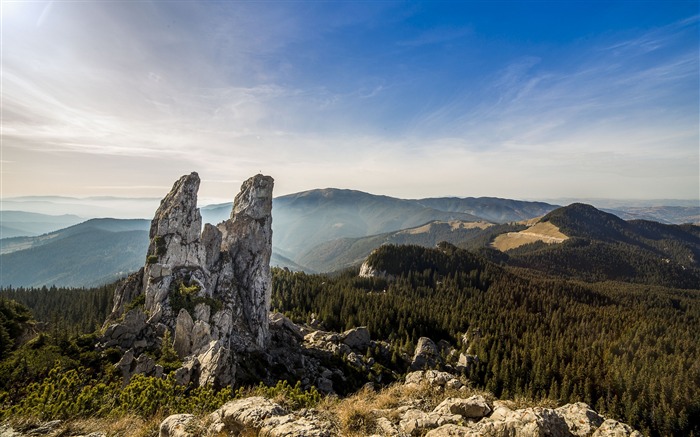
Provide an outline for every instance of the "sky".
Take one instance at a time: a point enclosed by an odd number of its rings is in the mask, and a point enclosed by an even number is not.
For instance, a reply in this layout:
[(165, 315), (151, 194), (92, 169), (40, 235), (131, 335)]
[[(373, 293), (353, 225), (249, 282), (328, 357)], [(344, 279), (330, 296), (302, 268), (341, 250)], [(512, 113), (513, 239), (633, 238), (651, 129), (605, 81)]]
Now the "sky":
[(587, 198), (700, 199), (699, 1), (476, 1), (422, 2), (356, 1), (2, 1), (1, 196), (90, 196), (163, 197), (178, 177), (196, 170), (201, 177), (200, 204), (230, 201), (246, 178), (260, 172), (275, 177), (275, 196), (325, 187), (347, 188), (404, 198), (490, 196), (523, 199)]

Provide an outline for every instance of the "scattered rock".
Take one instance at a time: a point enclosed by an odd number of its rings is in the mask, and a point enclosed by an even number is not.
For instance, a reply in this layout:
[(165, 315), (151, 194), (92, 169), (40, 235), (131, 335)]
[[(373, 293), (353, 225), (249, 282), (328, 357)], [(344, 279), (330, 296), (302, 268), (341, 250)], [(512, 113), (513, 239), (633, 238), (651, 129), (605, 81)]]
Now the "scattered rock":
[(466, 427), (453, 424), (447, 424), (442, 426), (435, 429), (431, 430), (425, 434), (425, 437), (478, 437), (479, 435), (474, 433), (473, 431)]
[(415, 409), (410, 409), (403, 414), (399, 423), (399, 427), (400, 431), (408, 435), (414, 436), (423, 434), (427, 431), (441, 426), (447, 424), (458, 424), (462, 419), (459, 415), (438, 413), (434, 412), (428, 413)]
[(430, 370), (426, 370), (424, 371), (415, 371), (406, 375), (405, 380), (405, 384), (409, 385), (412, 384), (416, 385), (427, 384), (432, 387), (441, 388), (449, 388), (458, 389), (464, 385), (456, 376), (444, 371)]
[(62, 424), (62, 420), (54, 420), (52, 421), (46, 422), (35, 428), (27, 431), (26, 435), (31, 436), (36, 436), (48, 434), (54, 431)]

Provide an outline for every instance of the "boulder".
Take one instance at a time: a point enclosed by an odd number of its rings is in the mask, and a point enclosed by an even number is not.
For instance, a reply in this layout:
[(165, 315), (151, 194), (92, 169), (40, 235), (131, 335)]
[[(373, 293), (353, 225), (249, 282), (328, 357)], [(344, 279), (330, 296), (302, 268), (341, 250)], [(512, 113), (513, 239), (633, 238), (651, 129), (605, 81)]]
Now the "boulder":
[(333, 432), (334, 427), (331, 423), (323, 419), (319, 413), (314, 410), (303, 410), (297, 413), (290, 414), (283, 416), (275, 416), (265, 420), (263, 427), (260, 430), (259, 435), (265, 437), (295, 437), (299, 436), (312, 437), (328, 437), (338, 434)]
[(462, 382), (455, 376), (447, 372), (434, 370), (428, 370), (424, 371), (415, 371), (406, 375), (405, 380), (405, 385), (418, 385), (427, 384), (432, 387), (439, 388), (447, 388), (458, 389), (463, 386)]
[(263, 427), (265, 420), (275, 416), (284, 416), (288, 413), (279, 405), (263, 397), (256, 396), (248, 398), (231, 401), (225, 404), (209, 416), (210, 425), (209, 432), (213, 434), (225, 432), (230, 433), (240, 433), (245, 430), (252, 428), (259, 429)]
[(371, 343), (370, 334), (366, 327), (359, 327), (344, 332), (340, 336), (342, 343), (357, 351), (364, 352), (370, 347)]
[(188, 426), (193, 420), (195, 416), (191, 414), (176, 414), (167, 417), (160, 425), (159, 430), (159, 437), (194, 437), (197, 435), (190, 432), (189, 433)]
[(555, 410), (565, 421), (572, 435), (579, 437), (584, 437), (589, 436), (604, 422), (605, 418), (601, 416), (584, 403), (578, 402), (579, 403), (570, 404), (560, 407)]
[(440, 356), (437, 346), (429, 337), (421, 337), (418, 341), (412, 360), (410, 367), (411, 370), (419, 370), (429, 368), (434, 368), (438, 364)]
[(423, 435), (428, 430), (430, 430), (446, 424), (456, 424), (460, 422), (461, 418), (459, 415), (435, 413), (435, 412), (428, 413), (415, 409), (410, 409), (403, 414), (399, 423), (399, 428), (401, 432), (411, 436)]
[(479, 437), (479, 434), (467, 427), (454, 424), (447, 424), (429, 431), (425, 435), (425, 437)]
[(289, 319), (282, 314), (278, 312), (274, 312), (269, 315), (269, 324), (279, 329), (282, 329), (296, 338), (297, 340), (301, 341), (305, 338), (300, 328)]
[(432, 412), (446, 415), (449, 414), (455, 414), (467, 419), (480, 419), (488, 415), (491, 411), (491, 410), (486, 401), (482, 396), (476, 395), (467, 399), (455, 398), (449, 397), (439, 404)]

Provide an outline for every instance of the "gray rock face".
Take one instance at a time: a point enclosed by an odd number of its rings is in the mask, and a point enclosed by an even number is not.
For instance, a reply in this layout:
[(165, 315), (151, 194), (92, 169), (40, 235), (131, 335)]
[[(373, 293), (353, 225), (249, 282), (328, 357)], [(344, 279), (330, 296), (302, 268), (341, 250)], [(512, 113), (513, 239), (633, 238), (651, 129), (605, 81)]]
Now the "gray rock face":
[(418, 341), (411, 364), (411, 370), (419, 370), (427, 368), (432, 368), (436, 366), (440, 358), (439, 351), (436, 344), (429, 338), (425, 337), (421, 337)]
[(271, 289), (270, 259), (272, 251), (272, 214), (272, 192), (274, 183), (271, 177), (259, 175), (244, 181), (240, 193), (236, 196), (230, 219), (218, 225), (222, 235), (222, 250), (231, 254), (233, 273), (241, 289), (249, 291), (241, 294), (244, 320), (258, 348), (264, 348), (269, 340), (268, 314), (270, 305)]
[[(135, 361), (142, 364), (138, 369), (153, 373), (155, 368), (138, 357), (143, 352), (156, 352), (161, 348), (163, 336), (167, 330), (172, 334), (173, 346), (187, 368), (179, 373), (181, 381), (196, 380), (201, 384), (212, 383), (223, 386), (233, 384), (236, 370), (236, 358), (240, 353), (264, 350), (269, 341), (268, 313), (270, 304), (271, 278), (269, 263), (272, 244), (271, 215), (273, 178), (257, 175), (245, 181), (235, 199), (231, 217), (216, 227), (207, 224), (202, 232), (202, 220), (197, 205), (197, 193), (200, 181), (196, 172), (180, 178), (162, 201), (151, 223), (149, 248), (144, 269), (127, 280), (115, 294), (115, 306), (108, 320), (101, 347), (117, 346), (125, 351), (134, 349)], [(140, 296), (144, 303), (131, 310), (121, 321), (123, 312)]]

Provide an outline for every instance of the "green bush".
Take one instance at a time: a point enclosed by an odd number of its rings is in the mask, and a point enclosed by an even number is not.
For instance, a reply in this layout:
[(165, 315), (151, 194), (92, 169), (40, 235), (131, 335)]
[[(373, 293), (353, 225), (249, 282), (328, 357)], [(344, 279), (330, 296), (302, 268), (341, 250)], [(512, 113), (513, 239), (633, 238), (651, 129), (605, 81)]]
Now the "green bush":
[(304, 408), (311, 408), (317, 405), (321, 401), (322, 397), (315, 387), (305, 390), (301, 389), (301, 383), (299, 380), (293, 387), (285, 380), (280, 380), (275, 386), (271, 387), (266, 386), (262, 383), (252, 389), (241, 388), (236, 391), (235, 396), (238, 399), (253, 396), (262, 396), (276, 401), (293, 410)]

